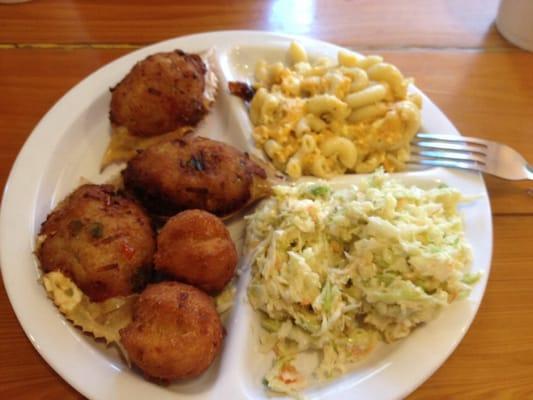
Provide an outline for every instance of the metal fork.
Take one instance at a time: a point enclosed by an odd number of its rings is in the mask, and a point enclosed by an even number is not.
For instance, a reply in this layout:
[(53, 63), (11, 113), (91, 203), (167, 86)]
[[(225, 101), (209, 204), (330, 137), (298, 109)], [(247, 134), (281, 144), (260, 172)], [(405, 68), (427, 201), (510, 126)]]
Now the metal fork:
[(477, 138), (458, 136), (422, 133), (417, 133), (412, 142), (410, 163), (475, 170), (490, 174), (502, 178), (510, 180), (533, 180), (533, 168), (517, 151), (506, 145), (491, 141)]

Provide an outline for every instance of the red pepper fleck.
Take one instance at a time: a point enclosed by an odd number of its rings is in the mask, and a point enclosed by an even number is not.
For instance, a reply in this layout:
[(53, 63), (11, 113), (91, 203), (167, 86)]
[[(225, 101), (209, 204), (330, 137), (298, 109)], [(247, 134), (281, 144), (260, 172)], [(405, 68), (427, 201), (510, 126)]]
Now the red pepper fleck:
[(129, 260), (132, 258), (135, 252), (135, 248), (131, 246), (127, 243), (126, 242), (122, 242), (121, 245), (121, 250), (123, 255)]

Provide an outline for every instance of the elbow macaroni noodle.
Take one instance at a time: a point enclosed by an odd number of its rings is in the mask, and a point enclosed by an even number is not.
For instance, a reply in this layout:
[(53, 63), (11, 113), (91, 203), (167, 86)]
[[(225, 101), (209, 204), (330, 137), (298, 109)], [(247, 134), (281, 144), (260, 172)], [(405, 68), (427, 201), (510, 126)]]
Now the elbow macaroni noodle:
[(421, 121), (420, 113), (422, 100), (418, 94), (408, 94), (407, 88), (410, 83), (394, 65), (384, 62), (381, 56), (363, 56), (345, 51), (338, 51), (337, 66), (331, 60), (324, 58), (311, 62), (304, 47), (294, 41), (288, 48), (288, 58), (292, 65), (286, 66), (279, 62), (270, 65), (263, 61), (258, 62), (255, 69), (256, 93), (250, 104), (250, 117), (254, 127), (253, 134), (256, 144), (262, 148), (276, 168), (295, 178), (305, 174), (326, 178), (349, 172), (370, 172), (380, 166), (389, 172), (404, 169), (409, 156), (409, 143), (420, 127)]

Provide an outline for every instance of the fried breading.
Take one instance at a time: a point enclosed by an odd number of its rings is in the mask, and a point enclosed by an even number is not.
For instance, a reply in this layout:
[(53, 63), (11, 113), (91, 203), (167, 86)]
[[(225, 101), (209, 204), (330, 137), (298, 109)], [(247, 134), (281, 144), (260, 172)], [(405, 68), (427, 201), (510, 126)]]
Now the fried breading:
[(239, 210), (254, 200), (268, 194), (266, 189), (263, 194), (255, 190), (259, 182), (266, 183), (266, 171), (255, 162), (251, 160), (247, 153), (243, 153), (231, 146), (224, 143), (201, 137), (187, 138), (153, 145), (129, 161), (127, 167), (123, 172), (125, 185), (143, 204), (151, 212), (158, 215), (172, 216), (185, 209), (202, 209), (221, 217)]
[(116, 193), (112, 186), (86, 184), (77, 189), (55, 208), (42, 225), (40, 234), (46, 238), (36, 253), (45, 272), (58, 270), (71, 277), (78, 287), (94, 301), (99, 301), (116, 296), (128, 295), (142, 288), (146, 277), (151, 267), (152, 257), (155, 250), (155, 235), (149, 219), (142, 208), (134, 201)]
[(205, 78), (207, 69), (199, 54), (188, 54), (180, 50), (169, 52), (164, 52), (151, 55), (136, 64), (121, 82), (111, 89), (112, 95), (110, 111), (110, 121), (116, 125), (124, 126), (135, 136), (153, 136), (173, 131), (180, 127), (196, 125), (204, 116), (207, 112), (207, 105), (204, 93), (206, 83)]
[(237, 251), (228, 231), (222, 221), (214, 215), (201, 210), (187, 210), (169, 219), (157, 235), (157, 249), (154, 259), (154, 265), (156, 269), (165, 273), (175, 279), (192, 285), (210, 293), (216, 293), (222, 290), (234, 275), (237, 263)]
[(199, 376), (211, 365), (221, 349), (224, 331), (212, 299), (200, 290), (188, 285), (175, 282), (162, 282), (162, 283), (150, 285), (143, 291), (134, 307), (133, 321), (125, 328), (120, 331), (121, 342), (131, 361), (149, 377), (165, 380), (192, 378)]

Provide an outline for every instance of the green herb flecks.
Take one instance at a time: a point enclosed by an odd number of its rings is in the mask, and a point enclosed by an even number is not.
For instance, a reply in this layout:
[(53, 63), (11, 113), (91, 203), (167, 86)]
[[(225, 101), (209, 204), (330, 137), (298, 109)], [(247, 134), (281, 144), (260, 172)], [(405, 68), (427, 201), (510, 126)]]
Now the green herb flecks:
[(104, 233), (104, 228), (102, 223), (98, 222), (94, 222), (90, 224), (88, 229), (90, 234), (92, 238), (97, 239), (102, 238)]
[(322, 185), (318, 185), (318, 184), (310, 187), (309, 192), (313, 195), (317, 197), (325, 197), (330, 194), (330, 189), (328, 186)]

